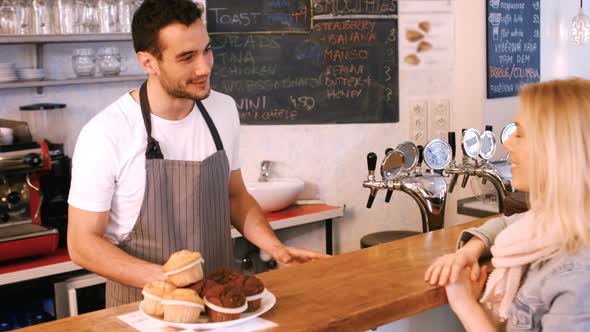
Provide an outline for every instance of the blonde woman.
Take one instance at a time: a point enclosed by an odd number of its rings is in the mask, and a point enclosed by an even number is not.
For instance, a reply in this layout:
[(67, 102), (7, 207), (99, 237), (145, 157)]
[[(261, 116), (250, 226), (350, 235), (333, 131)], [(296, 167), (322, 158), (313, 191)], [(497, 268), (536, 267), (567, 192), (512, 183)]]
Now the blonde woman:
[[(516, 117), (517, 131), (506, 143), (512, 162), (512, 183), (517, 190), (530, 192), (530, 210), (522, 214), (492, 219), (479, 228), (467, 230), (461, 236), (456, 253), (441, 257), (426, 271), (425, 280), (434, 285), (445, 286), (448, 301), (467, 331), (494, 331), (498, 328), (505, 328), (510, 331), (590, 331), (590, 80), (568, 79), (526, 86), (521, 93), (521, 104)], [(478, 259), (491, 253), (494, 270), (489, 276), (483, 295), (480, 299), (487, 275), (485, 268), (479, 268)]]

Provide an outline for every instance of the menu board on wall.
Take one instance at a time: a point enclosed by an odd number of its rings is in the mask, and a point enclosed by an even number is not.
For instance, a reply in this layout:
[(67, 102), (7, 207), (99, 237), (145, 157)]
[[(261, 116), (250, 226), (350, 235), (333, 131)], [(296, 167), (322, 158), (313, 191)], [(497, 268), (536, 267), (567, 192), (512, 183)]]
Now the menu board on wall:
[(390, 21), (368, 20), (322, 20), (315, 23), (311, 34), (304, 36), (294, 34), (236, 35), (212, 35), (215, 60), (212, 87), (230, 95), (236, 100), (242, 123), (262, 124), (390, 122), (397, 121), (397, 68), (395, 63), (397, 47), (391, 35), (395, 30)]
[(363, 15), (372, 14), (396, 14), (398, 11), (397, 0), (357, 0), (353, 1), (349, 0), (313, 0), (314, 10), (314, 15), (346, 15), (359, 14)]
[(311, 24), (311, 17), (310, 0), (244, 0), (240, 1), (232, 0), (215, 0), (213, 1), (208, 1), (207, 14), (207, 27), (210, 32), (267, 32), (272, 31), (276, 32), (309, 31)]
[(538, 82), (540, 81), (540, 0), (487, 0), (487, 94), (488, 98), (508, 97), (517, 95), (524, 84)]
[[(302, 124), (399, 122), (397, 19), (394, 15), (355, 14), (343, 16), (332, 15), (321, 17), (315, 16), (306, 33), (301, 31), (302, 25), (288, 31), (278, 32), (276, 26), (267, 26), (264, 31), (245, 32), (242, 26), (220, 32), (210, 30), (215, 60), (211, 82), (213, 89), (228, 94), (236, 100), (242, 124)], [(244, 2), (274, 4), (301, 3), (300, 1), (257, 0)], [(210, 23), (213, 8), (210, 3), (207, 10)], [(224, 1), (214, 0), (215, 6), (219, 6)]]

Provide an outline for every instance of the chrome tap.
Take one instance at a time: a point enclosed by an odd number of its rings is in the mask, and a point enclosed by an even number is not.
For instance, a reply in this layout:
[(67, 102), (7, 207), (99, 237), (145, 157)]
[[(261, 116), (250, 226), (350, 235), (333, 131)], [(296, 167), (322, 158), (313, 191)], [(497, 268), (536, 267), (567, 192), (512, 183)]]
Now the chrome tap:
[(270, 177), (271, 177), (271, 161), (265, 160), (261, 162), (261, 167), (260, 171), (259, 182), (268, 182)]
[[(417, 169), (418, 165), (422, 163), (422, 155), (421, 150), (410, 142), (406, 142), (402, 144), (408, 144), (405, 148), (400, 146), (395, 150), (386, 149), (386, 156), (381, 166), (382, 181), (375, 179), (375, 170), (378, 156), (374, 153), (369, 153), (367, 158), (369, 173), (367, 180), (363, 182), (363, 187), (368, 188), (371, 190), (367, 204), (367, 208), (371, 208), (375, 197), (379, 190), (387, 190), (388, 194), (385, 201), (388, 203), (394, 190), (403, 192), (409, 195), (417, 204), (420, 210), (422, 223), (423, 232), (439, 229), (444, 226), (444, 214), (446, 203), (446, 181), (441, 175), (434, 173), (422, 174), (421, 169)], [(417, 153), (403, 154), (400, 149), (407, 151), (417, 151)]]
[[(506, 159), (497, 161), (490, 161), (495, 152), (496, 144), (495, 136), (493, 135), (491, 126), (486, 126), (486, 130), (481, 135), (476, 129), (464, 129), (462, 142), (463, 160), (461, 165), (457, 165), (453, 160), (449, 166), (444, 172), (452, 176), (448, 191), (452, 192), (456, 184), (457, 179), (459, 175), (463, 174), (462, 188), (465, 188), (470, 176), (475, 176), (481, 178), (484, 185), (489, 180), (496, 190), (498, 197), (499, 211), (503, 212), (506, 193), (514, 191), (511, 185), (511, 178), (509, 170), (510, 166), (510, 161)], [(449, 132), (449, 141), (452, 147), (455, 152), (455, 144), (454, 133)]]

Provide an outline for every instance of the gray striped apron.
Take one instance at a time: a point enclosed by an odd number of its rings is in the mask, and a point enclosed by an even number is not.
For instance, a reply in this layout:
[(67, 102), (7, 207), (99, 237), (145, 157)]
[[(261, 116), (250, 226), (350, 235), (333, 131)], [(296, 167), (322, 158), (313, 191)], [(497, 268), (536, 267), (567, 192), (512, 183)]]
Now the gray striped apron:
[[(217, 152), (202, 161), (165, 160), (158, 143), (151, 135), (150, 105), (147, 96), (147, 86), (145, 82), (140, 89), (140, 104), (148, 138), (146, 153), (146, 181), (145, 192), (139, 215), (135, 225), (127, 240), (121, 244), (120, 248), (132, 256), (157, 264), (164, 264), (172, 253), (184, 249), (200, 251), (205, 261), (204, 268), (206, 273), (218, 267), (232, 265), (232, 244), (230, 232), (229, 177), (229, 163), (218, 131), (201, 101), (195, 101), (207, 125), (215, 143)], [(106, 308), (142, 300), (141, 289), (126, 286), (109, 280), (106, 285)], [(179, 137), (179, 139), (192, 139), (189, 137)]]

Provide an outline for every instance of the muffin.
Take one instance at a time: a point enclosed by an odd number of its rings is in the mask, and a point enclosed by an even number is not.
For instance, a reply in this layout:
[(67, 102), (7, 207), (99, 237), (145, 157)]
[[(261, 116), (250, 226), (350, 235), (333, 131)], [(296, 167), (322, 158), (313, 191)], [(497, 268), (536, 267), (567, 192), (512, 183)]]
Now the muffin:
[(207, 278), (205, 278), (190, 286), (188, 287), (196, 291), (199, 296), (203, 298), (205, 296), (205, 292), (209, 289), (213, 287), (223, 287), (223, 286), (216, 282)]
[(182, 323), (194, 323), (198, 322), (201, 313), (204, 309), (204, 302), (198, 294), (193, 289), (177, 289), (164, 296), (162, 303), (164, 306), (164, 320), (169, 322)]
[(263, 284), (261, 280), (253, 276), (245, 276), (242, 283), (241, 288), (244, 292), (248, 305), (247, 311), (250, 312), (256, 311), (260, 308), (265, 289)]
[(239, 288), (232, 285), (227, 285), (223, 286), (220, 285), (206, 289), (204, 301), (208, 309), (209, 315), (213, 322), (224, 322), (239, 319), (241, 313), (246, 311), (248, 307), (244, 292)]
[(143, 288), (142, 292), (144, 299), (141, 304), (144, 311), (146, 313), (153, 316), (162, 317), (164, 316), (164, 306), (161, 302), (166, 294), (170, 293), (176, 289), (176, 286), (169, 282), (165, 281), (156, 281), (148, 284)]
[(231, 284), (234, 280), (238, 279), (243, 278), (243, 275), (228, 268), (221, 268), (207, 275), (207, 279), (210, 280), (217, 282), (218, 284), (225, 285)]
[(170, 257), (163, 267), (164, 273), (169, 281), (178, 287), (184, 287), (196, 282), (197, 282), (203, 278), (203, 271), (202, 264), (204, 261), (200, 253), (186, 250), (182, 250), (171, 255)]

